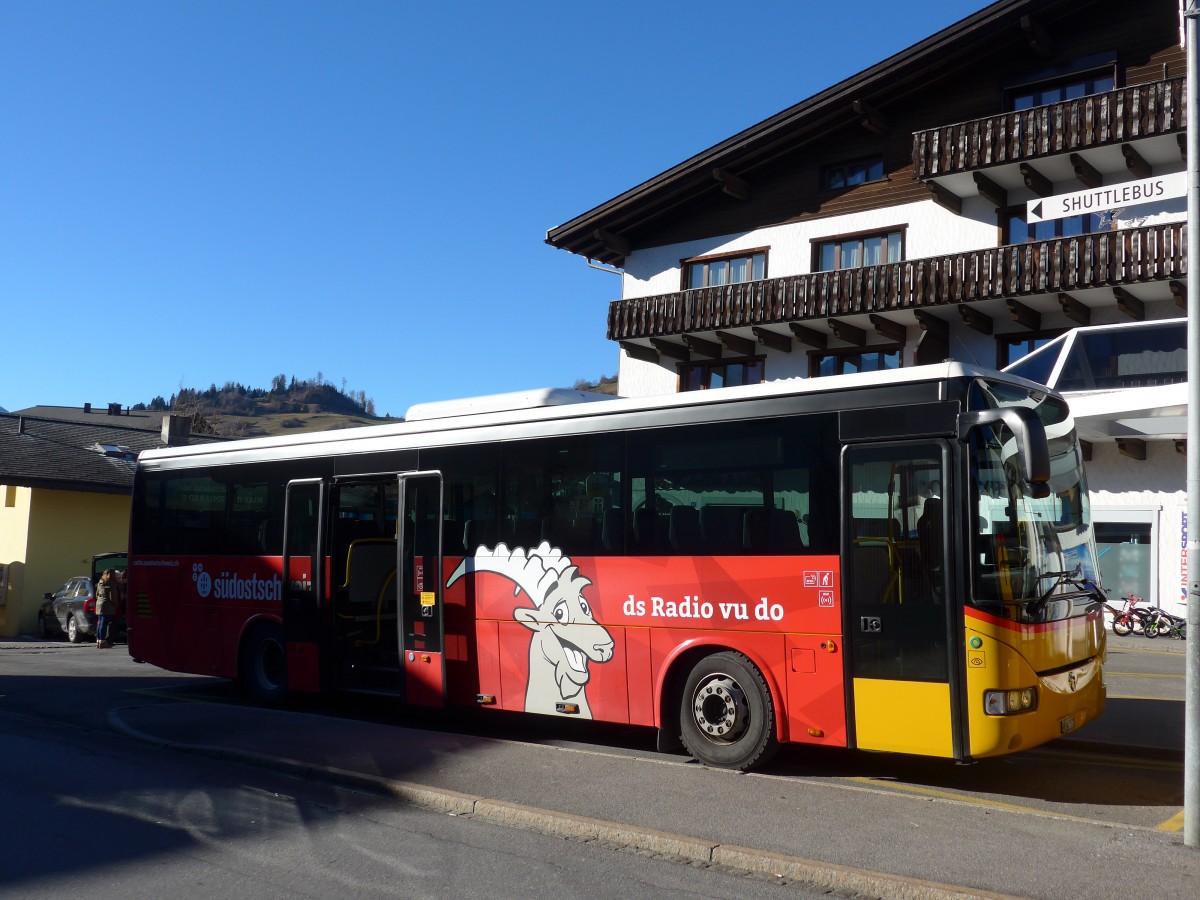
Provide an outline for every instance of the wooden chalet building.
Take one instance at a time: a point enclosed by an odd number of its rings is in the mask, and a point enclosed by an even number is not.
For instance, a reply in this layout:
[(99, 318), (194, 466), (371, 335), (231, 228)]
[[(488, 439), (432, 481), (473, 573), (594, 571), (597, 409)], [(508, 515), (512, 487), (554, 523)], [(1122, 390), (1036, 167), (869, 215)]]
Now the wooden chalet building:
[[(1173, 610), (1181, 594), (1180, 537), (1185, 528), (1183, 389), (1186, 349), (1167, 320), (1186, 315), (1185, 199), (1175, 196), (1144, 204), (1141, 192), (1186, 169), (1185, 53), (1180, 0), (1001, 0), (845, 81), (840, 82), (547, 232), (548, 244), (623, 270), (621, 296), (609, 303), (607, 336), (620, 347), (619, 393), (638, 395), (937, 362), (948, 357), (1003, 368), (1075, 329), (1099, 325), (1087, 341), (1048, 348), (1042, 359), (1064, 350), (1043, 381), (1083, 365), (1086, 378), (1062, 381), (1090, 446), (1092, 499), (1109, 587), (1137, 590)], [(1077, 193), (1077, 214), (1041, 220), (1035, 202)], [(1161, 321), (1164, 327), (1146, 331), (1124, 326)]]

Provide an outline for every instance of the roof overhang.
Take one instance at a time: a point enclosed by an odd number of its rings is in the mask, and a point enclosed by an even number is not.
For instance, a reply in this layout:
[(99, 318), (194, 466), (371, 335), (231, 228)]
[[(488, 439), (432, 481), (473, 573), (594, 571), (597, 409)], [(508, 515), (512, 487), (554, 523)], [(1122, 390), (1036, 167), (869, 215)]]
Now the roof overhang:
[(639, 235), (680, 205), (703, 195), (742, 190), (752, 185), (754, 170), (819, 139), (826, 139), (835, 129), (870, 127), (871, 112), (924, 88), (932, 81), (996, 52), (998, 43), (1029, 42), (1028, 30), (1022, 27), (1022, 17), (1043, 22), (1081, 16), (1092, 0), (1001, 0), (881, 62), (745, 130), (645, 182), (547, 232), (547, 244), (610, 265), (623, 266), (628, 252), (654, 242), (639, 243)]
[(1185, 439), (1187, 430), (1187, 383), (1171, 385), (1088, 392), (1064, 392), (1081, 439), (1096, 442), (1125, 438), (1152, 440)]

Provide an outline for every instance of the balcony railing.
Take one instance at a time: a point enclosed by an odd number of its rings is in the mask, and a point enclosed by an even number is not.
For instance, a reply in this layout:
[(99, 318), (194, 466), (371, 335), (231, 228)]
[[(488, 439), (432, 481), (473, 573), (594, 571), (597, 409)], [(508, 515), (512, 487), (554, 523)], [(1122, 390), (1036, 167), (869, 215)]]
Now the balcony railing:
[(1008, 163), (1030, 162), (1048, 156), (1068, 153), (1160, 135), (1185, 131), (1184, 79), (1178, 78), (1121, 89), (914, 133), (913, 168), (918, 180)]
[(702, 332), (869, 313), (879, 313), (1110, 286), (1122, 286), (1181, 278), (1187, 274), (1184, 223), (1169, 223), (966, 252), (875, 266), (800, 275), (614, 301), (609, 306), (608, 339), (624, 340)]

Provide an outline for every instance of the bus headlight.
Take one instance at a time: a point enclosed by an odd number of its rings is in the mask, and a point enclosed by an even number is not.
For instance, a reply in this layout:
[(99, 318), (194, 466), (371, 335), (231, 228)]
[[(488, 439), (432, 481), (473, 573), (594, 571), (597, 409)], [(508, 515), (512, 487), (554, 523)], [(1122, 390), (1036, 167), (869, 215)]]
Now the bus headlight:
[(1029, 711), (1036, 708), (1037, 693), (1034, 687), (1013, 690), (991, 690), (985, 692), (984, 701), (986, 714), (999, 716), (1016, 714)]

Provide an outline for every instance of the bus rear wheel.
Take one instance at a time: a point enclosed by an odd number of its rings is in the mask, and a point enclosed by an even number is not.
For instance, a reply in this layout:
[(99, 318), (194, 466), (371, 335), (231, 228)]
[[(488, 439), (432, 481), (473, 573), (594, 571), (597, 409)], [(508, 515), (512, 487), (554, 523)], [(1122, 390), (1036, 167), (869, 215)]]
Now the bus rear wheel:
[(688, 752), (698, 761), (706, 765), (743, 771), (767, 761), (779, 749), (775, 734), (775, 713), (769, 689), (761, 673), (748, 658), (739, 653), (726, 651), (709, 655), (698, 661), (689, 674), (681, 697), (680, 712), (681, 739)]
[(239, 670), (239, 675), (243, 688), (254, 699), (260, 702), (273, 704), (281, 701), (287, 694), (287, 671), (286, 648), (281, 629), (273, 625), (256, 627), (247, 637), (242, 649)]

